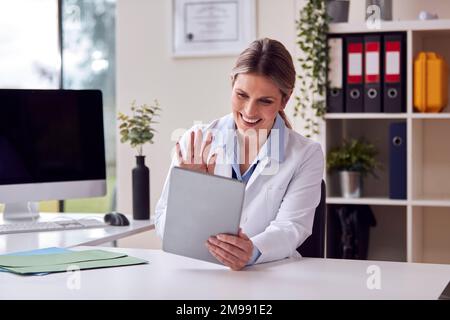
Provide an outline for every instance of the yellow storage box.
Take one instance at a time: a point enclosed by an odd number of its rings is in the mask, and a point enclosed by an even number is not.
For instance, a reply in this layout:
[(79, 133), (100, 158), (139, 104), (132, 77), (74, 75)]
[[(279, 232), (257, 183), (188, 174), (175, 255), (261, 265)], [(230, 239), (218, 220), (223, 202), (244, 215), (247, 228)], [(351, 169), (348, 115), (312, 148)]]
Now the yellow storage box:
[(444, 59), (434, 52), (420, 52), (414, 62), (414, 106), (418, 112), (439, 112), (448, 105), (448, 66)]

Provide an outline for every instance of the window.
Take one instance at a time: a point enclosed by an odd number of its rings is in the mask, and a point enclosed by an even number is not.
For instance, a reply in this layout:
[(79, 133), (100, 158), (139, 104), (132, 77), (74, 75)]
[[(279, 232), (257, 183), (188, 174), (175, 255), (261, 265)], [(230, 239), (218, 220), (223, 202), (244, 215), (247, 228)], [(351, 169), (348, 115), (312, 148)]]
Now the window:
[(59, 88), (60, 61), (58, 43), (58, 29), (57, 0), (1, 0), (0, 5), (0, 88), (33, 88), (44, 89)]
[[(115, 113), (115, 0), (0, 0), (0, 88), (79, 89), (99, 89), (103, 92), (105, 136), (105, 142), (107, 157), (108, 194), (105, 198), (82, 199), (64, 201), (64, 212), (103, 212), (111, 210), (115, 180), (115, 128), (116, 124)], [(45, 202), (39, 207), (43, 211), (56, 211), (58, 207), (56, 202)]]
[(111, 209), (115, 180), (115, 128), (116, 124), (115, 99), (115, 1), (109, 0), (62, 0), (62, 26), (63, 44), (62, 61), (63, 87), (69, 89), (100, 89), (103, 94), (106, 156), (107, 157), (108, 197), (97, 199), (65, 200), (65, 212), (104, 212)]

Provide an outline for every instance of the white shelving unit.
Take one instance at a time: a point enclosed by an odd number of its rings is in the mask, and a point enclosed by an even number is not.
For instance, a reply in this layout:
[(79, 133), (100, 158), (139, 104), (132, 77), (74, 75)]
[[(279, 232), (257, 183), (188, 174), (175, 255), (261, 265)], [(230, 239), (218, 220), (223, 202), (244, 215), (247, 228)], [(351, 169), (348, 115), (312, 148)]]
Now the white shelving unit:
[[(450, 20), (438, 20), (418, 21), (400, 21), (382, 22), (381, 29), (368, 29), (365, 24), (351, 24), (345, 23), (331, 24), (329, 34), (336, 34), (398, 32), (407, 32), (407, 112), (398, 114), (376, 113), (334, 113), (326, 114), (322, 140), (324, 150), (329, 151), (330, 147), (339, 143), (342, 138), (364, 136), (376, 144), (380, 152), (379, 159), (384, 167), (378, 180), (370, 178), (366, 179), (363, 197), (358, 199), (340, 198), (335, 177), (327, 175), (328, 196), (327, 204), (369, 204), (381, 223), (371, 231), (371, 241), (369, 249), (369, 259), (394, 260), (413, 262), (450, 263), (450, 105), (440, 113), (428, 114), (415, 112), (413, 105), (413, 61), (419, 51), (437, 51), (450, 65)], [(389, 199), (388, 181), (388, 127), (391, 122), (404, 121), (407, 125), (407, 199), (402, 200)]]

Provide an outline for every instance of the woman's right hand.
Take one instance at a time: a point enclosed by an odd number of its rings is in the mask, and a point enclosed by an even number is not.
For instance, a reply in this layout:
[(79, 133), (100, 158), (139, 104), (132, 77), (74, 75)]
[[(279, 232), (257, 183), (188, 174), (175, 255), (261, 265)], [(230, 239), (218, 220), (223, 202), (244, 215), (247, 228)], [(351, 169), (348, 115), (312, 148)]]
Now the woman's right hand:
[(212, 135), (209, 131), (204, 142), (203, 139), (203, 134), (200, 128), (197, 132), (191, 131), (189, 142), (187, 148), (187, 154), (183, 157), (180, 146), (179, 142), (176, 143), (176, 152), (179, 164), (180, 167), (195, 171), (207, 173), (214, 174), (215, 167), (217, 155), (216, 153), (211, 156), (208, 163), (207, 158), (211, 147), (212, 139)]

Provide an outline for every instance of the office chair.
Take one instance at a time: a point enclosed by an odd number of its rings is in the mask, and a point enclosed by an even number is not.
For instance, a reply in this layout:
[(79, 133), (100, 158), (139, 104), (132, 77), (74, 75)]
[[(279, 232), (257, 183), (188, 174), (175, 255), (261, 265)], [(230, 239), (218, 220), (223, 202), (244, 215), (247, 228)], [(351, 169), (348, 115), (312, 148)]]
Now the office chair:
[(325, 258), (325, 234), (326, 212), (326, 186), (324, 181), (322, 179), (321, 188), (321, 196), (319, 204), (315, 211), (312, 233), (296, 250), (304, 257)]

